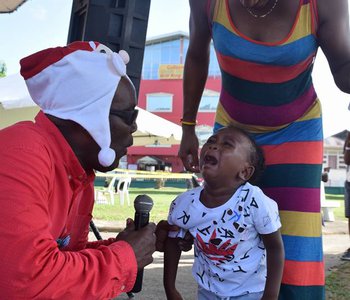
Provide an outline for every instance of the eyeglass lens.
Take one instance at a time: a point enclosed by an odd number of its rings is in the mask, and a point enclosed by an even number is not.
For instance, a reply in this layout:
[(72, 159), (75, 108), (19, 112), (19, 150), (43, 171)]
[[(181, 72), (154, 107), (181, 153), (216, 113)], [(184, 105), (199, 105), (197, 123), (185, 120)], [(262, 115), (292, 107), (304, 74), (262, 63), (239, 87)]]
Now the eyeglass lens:
[(123, 120), (127, 125), (131, 126), (135, 121), (138, 115), (138, 109), (130, 110), (117, 110), (111, 109), (110, 112), (110, 114), (117, 116)]

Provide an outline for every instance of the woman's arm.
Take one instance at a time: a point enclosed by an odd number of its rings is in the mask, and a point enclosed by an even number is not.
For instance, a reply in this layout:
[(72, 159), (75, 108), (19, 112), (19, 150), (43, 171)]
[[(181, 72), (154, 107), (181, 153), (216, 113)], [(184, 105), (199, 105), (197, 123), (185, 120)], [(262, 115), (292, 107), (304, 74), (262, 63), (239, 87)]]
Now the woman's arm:
[(267, 257), (267, 276), (264, 293), (262, 299), (263, 300), (277, 300), (280, 288), (284, 264), (284, 249), (280, 231), (275, 232), (270, 234), (261, 235), (266, 251)]
[(176, 276), (179, 262), (181, 254), (181, 251), (178, 245), (178, 238), (170, 238), (168, 237), (165, 243), (164, 259), (163, 282), (166, 294), (168, 300), (181, 300), (182, 298), (180, 294), (176, 289)]
[[(207, 11), (207, 0), (189, 0), (191, 10), (190, 15), (189, 29), (190, 29), (189, 45), (185, 60), (183, 86), (183, 113), (182, 120), (188, 122), (195, 122), (199, 105), (204, 88), (208, 73), (208, 69), (210, 56), (210, 47), (211, 35), (208, 22)], [(198, 140), (195, 134), (195, 126), (182, 124), (183, 134), (179, 152), (179, 157), (181, 158), (186, 169), (193, 172), (199, 172), (198, 165)]]
[(317, 4), (319, 19), (318, 37), (320, 45), (327, 59), (336, 84), (340, 90), (346, 93), (350, 93), (350, 38), (349, 21), (348, 0), (317, 0)]

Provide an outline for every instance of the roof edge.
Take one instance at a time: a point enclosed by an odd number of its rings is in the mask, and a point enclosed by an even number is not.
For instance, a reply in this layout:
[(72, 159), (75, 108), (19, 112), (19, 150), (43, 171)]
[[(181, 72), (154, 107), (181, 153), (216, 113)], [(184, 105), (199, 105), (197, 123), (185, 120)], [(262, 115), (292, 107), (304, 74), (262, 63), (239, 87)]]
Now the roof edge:
[(177, 32), (173, 32), (160, 35), (147, 38), (146, 41), (146, 45), (163, 42), (180, 38), (189, 38), (189, 34), (187, 32), (181, 31), (175, 31)]

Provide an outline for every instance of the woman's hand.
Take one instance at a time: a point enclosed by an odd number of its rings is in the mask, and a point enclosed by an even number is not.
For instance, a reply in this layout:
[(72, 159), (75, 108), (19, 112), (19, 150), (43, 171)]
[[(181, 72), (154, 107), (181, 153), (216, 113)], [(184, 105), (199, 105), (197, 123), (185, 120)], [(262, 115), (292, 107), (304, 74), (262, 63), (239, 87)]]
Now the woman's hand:
[[(197, 136), (196, 137), (194, 126), (185, 126), (187, 125), (183, 126), (183, 133), (182, 137), (179, 151), (178, 155), (182, 161), (184, 166), (186, 170), (194, 173), (198, 173), (199, 171), (199, 163), (198, 154), (199, 144)], [(190, 127), (191, 128), (186, 128), (186, 127)]]

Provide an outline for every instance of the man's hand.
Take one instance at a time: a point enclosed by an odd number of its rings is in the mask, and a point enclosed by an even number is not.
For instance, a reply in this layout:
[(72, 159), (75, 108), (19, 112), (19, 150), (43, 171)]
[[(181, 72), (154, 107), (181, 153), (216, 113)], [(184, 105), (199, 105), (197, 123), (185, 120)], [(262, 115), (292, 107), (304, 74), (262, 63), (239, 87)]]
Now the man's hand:
[(157, 224), (155, 232), (156, 238), (156, 250), (160, 252), (164, 252), (164, 250), (165, 242), (168, 236), (168, 232), (171, 231), (178, 231), (179, 229), (178, 227), (174, 225), (170, 225), (166, 220), (162, 220)]
[(184, 237), (185, 238), (180, 238), (178, 241), (178, 243), (180, 250), (186, 252), (191, 250), (193, 245), (193, 240), (194, 240), (192, 235), (191, 235), (189, 231), (187, 231)]
[(134, 223), (131, 219), (127, 219), (127, 227), (121, 232), (117, 235), (116, 240), (119, 241), (123, 240), (129, 243), (133, 249), (137, 260), (138, 269), (141, 269), (154, 261), (152, 255), (156, 249), (155, 245), (156, 243), (156, 237), (155, 232), (156, 226), (154, 223), (150, 223), (144, 227), (140, 228), (139, 230), (135, 231), (135, 227)]
[[(165, 242), (168, 236), (168, 232), (171, 231), (178, 231), (179, 227), (175, 225), (171, 225), (165, 220), (161, 220), (157, 225), (155, 233), (157, 238), (156, 245), (156, 250), (161, 252), (165, 252), (164, 251)], [(183, 251), (187, 251), (191, 250), (193, 243), (193, 238), (189, 232), (188, 232), (183, 239), (179, 239), (179, 243), (178, 244), (181, 250)]]

